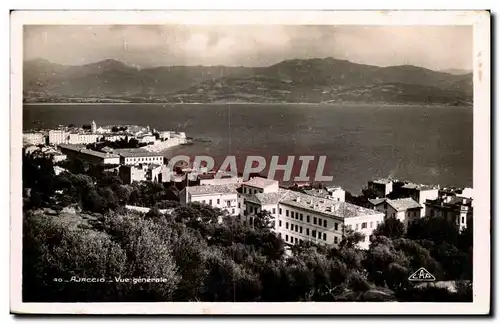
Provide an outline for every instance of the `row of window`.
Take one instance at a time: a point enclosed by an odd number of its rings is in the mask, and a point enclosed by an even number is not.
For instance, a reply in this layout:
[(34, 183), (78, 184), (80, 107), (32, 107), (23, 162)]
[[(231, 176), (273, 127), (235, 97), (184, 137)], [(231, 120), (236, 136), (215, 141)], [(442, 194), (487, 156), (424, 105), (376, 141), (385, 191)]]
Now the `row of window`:
[[(304, 221), (304, 217), (303, 213), (296, 212), (287, 210), (285, 210), (285, 215), (286, 217), (290, 217), (300, 221)], [(321, 226), (327, 228), (328, 226), (328, 221), (315, 216), (312, 216), (312, 224), (314, 225)], [(306, 219), (305, 217), (307, 223), (311, 223), (311, 217), (310, 215), (306, 215)], [(335, 222), (334, 223), (334, 228), (335, 230), (339, 230), (339, 223)], [(279, 209), (279, 213), (281, 216), (282, 212), (282, 210), (280, 207)], [(274, 209), (273, 207), (273, 211), (274, 213)]]
[[(223, 207), (229, 208), (235, 205), (232, 204), (235, 203), (236, 200), (226, 200), (225, 202), (225, 206)], [(208, 205), (213, 206), (213, 200), (211, 199), (208, 200)], [(220, 198), (216, 199), (216, 206), (220, 205)], [(201, 203), (206, 204), (207, 204), (207, 200), (201, 200)], [(240, 203), (238, 203), (238, 208), (240, 208)]]
[(359, 223), (355, 225), (355, 229), (357, 230), (362, 229), (367, 229), (369, 224), (369, 228), (373, 229), (375, 224), (375, 226), (378, 226), (380, 222), (381, 221), (375, 221), (377, 222), (372, 221), (370, 222), (364, 222), (360, 224)]
[[(290, 236), (286, 234), (285, 237), (285, 242), (290, 243), (296, 243), (294, 244), (302, 243), (303, 241), (302, 239), (295, 237), (291, 235)], [(339, 240), (337, 236), (334, 236), (334, 243), (337, 244), (339, 243)]]
[[(305, 235), (307, 236), (311, 236), (314, 238), (322, 239), (326, 241), (327, 239), (327, 234), (319, 231), (313, 230), (308, 229), (310, 228), (306, 228), (305, 231)], [(285, 222), (285, 229), (293, 231), (302, 234), (303, 232), (303, 227), (296, 224), (290, 224), (292, 223)], [(282, 227), (282, 222), (280, 219), (279, 223), (279, 227)]]
[(141, 158), (126, 158), (126, 161), (129, 162), (140, 162), (151, 161), (149, 162), (156, 161), (161, 161), (162, 159), (162, 157), (143, 157)]
[(260, 193), (262, 192), (258, 189), (249, 188), (244, 186), (243, 187), (242, 189), (244, 194), (255, 194)]

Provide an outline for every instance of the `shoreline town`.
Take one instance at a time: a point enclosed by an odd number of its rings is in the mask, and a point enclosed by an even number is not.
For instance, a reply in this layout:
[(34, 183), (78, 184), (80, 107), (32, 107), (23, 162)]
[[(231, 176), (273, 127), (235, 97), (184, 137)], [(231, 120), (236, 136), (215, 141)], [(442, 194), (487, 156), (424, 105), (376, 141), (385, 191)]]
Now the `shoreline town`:
[[(24, 155), (51, 157), (56, 175), (68, 171), (62, 166), (66, 162), (85, 162), (91, 167), (99, 166), (105, 171), (118, 175), (125, 184), (146, 181), (178, 186), (180, 204), (199, 203), (223, 210), (246, 224), (253, 225), (256, 219), (263, 211), (267, 211), (274, 222), (273, 230), (289, 245), (298, 244), (305, 241), (334, 246), (340, 244), (348, 229), (364, 234), (365, 238), (359, 244), (359, 248), (368, 249), (370, 237), (377, 226), (389, 218), (399, 219), (406, 229), (413, 222), (423, 217), (442, 217), (455, 225), (458, 231), (463, 231), (472, 220), (473, 210), (473, 190), (469, 188), (444, 188), (392, 179), (380, 179), (369, 181), (366, 188), (369, 193), (365, 202), (346, 201), (346, 191), (338, 186), (325, 186), (308, 183), (303, 183), (288, 187), (281, 186), (279, 181), (255, 175), (246, 181), (240, 176), (217, 173), (206, 168), (183, 164), (174, 168), (167, 167), (168, 162), (161, 152), (173, 146), (189, 144), (189, 138), (182, 132), (152, 130), (148, 127), (130, 125), (97, 127), (95, 121), (82, 127), (68, 126), (50, 130), (23, 133)], [(138, 206), (127, 206), (127, 208), (146, 213), (151, 209)]]

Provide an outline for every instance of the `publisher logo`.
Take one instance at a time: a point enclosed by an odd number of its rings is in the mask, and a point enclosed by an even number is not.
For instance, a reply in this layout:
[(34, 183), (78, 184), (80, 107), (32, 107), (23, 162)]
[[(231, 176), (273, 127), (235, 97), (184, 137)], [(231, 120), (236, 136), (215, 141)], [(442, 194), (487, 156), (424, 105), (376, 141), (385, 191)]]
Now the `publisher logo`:
[(424, 268), (422, 267), (412, 274), (408, 279), (409, 281), (420, 282), (431, 282), (436, 280), (436, 278), (428, 271)]

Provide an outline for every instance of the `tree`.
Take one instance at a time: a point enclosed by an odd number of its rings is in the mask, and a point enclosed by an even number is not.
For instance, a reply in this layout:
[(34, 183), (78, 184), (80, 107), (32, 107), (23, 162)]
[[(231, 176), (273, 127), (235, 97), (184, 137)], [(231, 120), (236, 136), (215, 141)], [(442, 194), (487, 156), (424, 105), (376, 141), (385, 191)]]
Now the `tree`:
[(450, 223), (445, 219), (441, 217), (425, 217), (416, 220), (409, 225), (407, 232), (407, 238), (414, 240), (422, 240), (426, 239), (432, 241), (437, 244), (441, 243), (446, 242), (453, 245), (457, 245), (458, 239), (458, 233), (457, 229), (454, 224)]
[(374, 230), (373, 235), (378, 236), (384, 236), (390, 238), (398, 238), (404, 236), (405, 232), (404, 224), (399, 220), (400, 219), (390, 217), (385, 220), (385, 221), (378, 225), (376, 229)]
[(345, 247), (350, 248), (355, 248), (359, 242), (361, 242), (364, 240), (365, 236), (364, 234), (357, 232), (349, 228), (344, 230), (346, 231), (345, 232), (342, 240), (339, 245), (340, 249)]
[(269, 211), (265, 210), (262, 210), (254, 216), (253, 226), (258, 229), (265, 230), (270, 230), (275, 227), (274, 226), (274, 218)]

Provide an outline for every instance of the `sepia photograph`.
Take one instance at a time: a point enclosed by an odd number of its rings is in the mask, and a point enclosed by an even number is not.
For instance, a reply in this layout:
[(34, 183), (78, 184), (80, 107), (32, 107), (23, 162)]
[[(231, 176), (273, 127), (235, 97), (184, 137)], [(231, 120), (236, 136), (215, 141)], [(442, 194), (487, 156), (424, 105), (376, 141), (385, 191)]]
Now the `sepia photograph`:
[(489, 11), (324, 12), (55, 12), (18, 12), (11, 14), (11, 252), (11, 313), (85, 313), (224, 314), (228, 313), (277, 314), (436, 314), (440, 313), (487, 314), (490, 310), (490, 114)]

